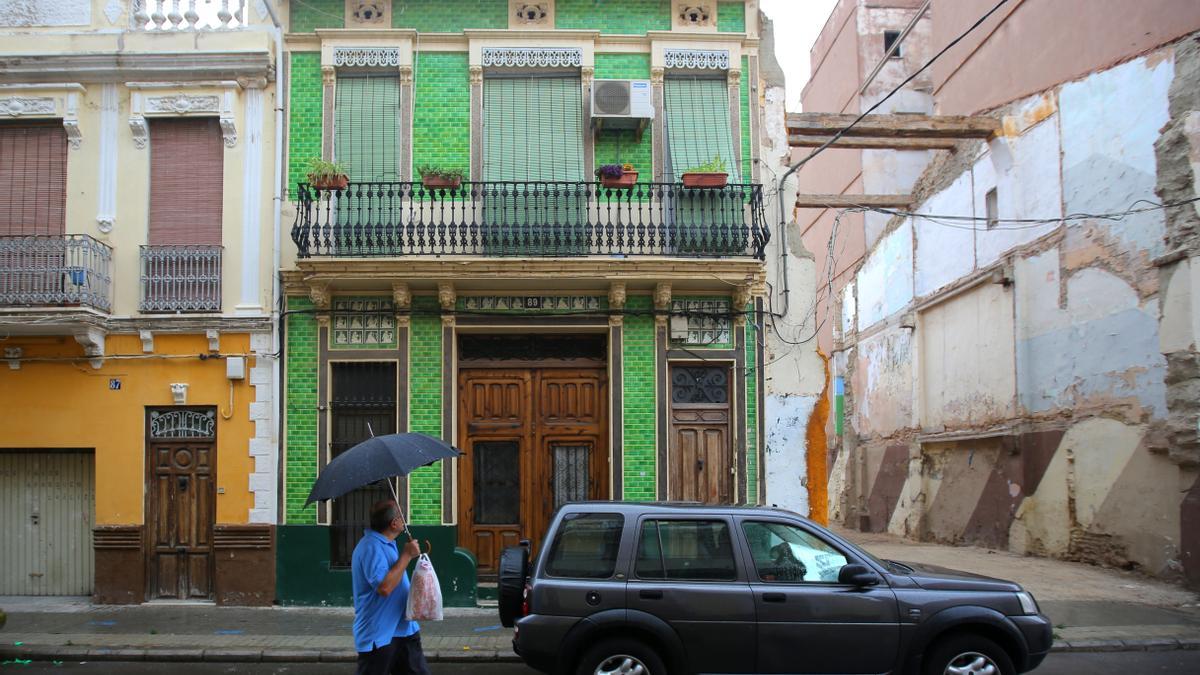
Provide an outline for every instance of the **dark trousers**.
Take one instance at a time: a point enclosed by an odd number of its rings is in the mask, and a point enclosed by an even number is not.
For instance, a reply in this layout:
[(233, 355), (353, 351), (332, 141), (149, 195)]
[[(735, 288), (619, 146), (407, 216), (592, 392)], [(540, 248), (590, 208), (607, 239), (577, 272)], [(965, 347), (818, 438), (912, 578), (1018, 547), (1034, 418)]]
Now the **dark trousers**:
[(368, 652), (358, 652), (356, 675), (431, 675), (423, 652), (419, 632), (410, 636), (393, 638), (391, 643)]

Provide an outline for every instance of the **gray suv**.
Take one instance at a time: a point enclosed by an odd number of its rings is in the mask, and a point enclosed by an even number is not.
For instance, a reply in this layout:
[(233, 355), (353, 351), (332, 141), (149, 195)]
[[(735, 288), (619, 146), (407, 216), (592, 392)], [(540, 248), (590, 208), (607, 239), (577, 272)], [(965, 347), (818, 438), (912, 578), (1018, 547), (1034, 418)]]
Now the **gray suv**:
[(513, 648), (531, 667), (549, 673), (661, 675), (680, 673), (891, 673), (1006, 675), (1028, 671), (1039, 665), (1051, 647), (1051, 621), (1040, 612), (1032, 596), (1015, 583), (944, 569), (880, 560), (799, 515), (781, 509), (665, 503), (589, 502), (564, 505), (555, 515), (537, 560), (531, 567), (526, 546), (506, 549), (501, 556), (499, 581), (501, 622), (515, 628)]

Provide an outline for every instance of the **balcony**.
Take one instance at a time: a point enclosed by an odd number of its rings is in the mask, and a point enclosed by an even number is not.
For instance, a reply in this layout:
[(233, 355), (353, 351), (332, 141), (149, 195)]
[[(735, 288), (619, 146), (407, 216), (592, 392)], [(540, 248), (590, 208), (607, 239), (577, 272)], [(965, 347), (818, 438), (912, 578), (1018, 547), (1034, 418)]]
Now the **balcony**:
[(352, 257), (459, 256), (534, 257), (607, 256), (660, 256), (706, 258), (742, 257), (763, 259), (768, 237), (761, 184), (732, 184), (722, 189), (689, 189), (674, 183), (642, 183), (628, 189), (606, 189), (593, 182), (465, 182), (455, 189), (425, 189), (420, 182), (359, 182), (339, 190), (320, 189), (305, 183), (298, 184), (297, 217), (291, 233), (301, 259), (317, 256)]
[(140, 247), (141, 270), (139, 310), (144, 313), (176, 313), (217, 312), (221, 310), (222, 247), (209, 245), (157, 245)]
[(137, 30), (163, 32), (167, 31), (210, 30), (245, 28), (245, 0), (221, 0), (215, 3), (209, 0), (131, 0), (133, 28)]
[(111, 281), (112, 248), (88, 235), (71, 234), (67, 235), (0, 236), (0, 307), (84, 307), (107, 313), (112, 308)]

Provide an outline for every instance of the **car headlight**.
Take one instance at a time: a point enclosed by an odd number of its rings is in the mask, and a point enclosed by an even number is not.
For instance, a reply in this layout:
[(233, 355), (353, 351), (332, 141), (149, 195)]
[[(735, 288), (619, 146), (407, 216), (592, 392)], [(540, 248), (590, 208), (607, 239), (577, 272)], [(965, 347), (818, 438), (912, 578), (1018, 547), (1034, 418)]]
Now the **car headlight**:
[(1023, 591), (1016, 593), (1016, 595), (1019, 601), (1023, 614), (1028, 615), (1035, 615), (1039, 613), (1039, 608), (1033, 596), (1028, 592)]

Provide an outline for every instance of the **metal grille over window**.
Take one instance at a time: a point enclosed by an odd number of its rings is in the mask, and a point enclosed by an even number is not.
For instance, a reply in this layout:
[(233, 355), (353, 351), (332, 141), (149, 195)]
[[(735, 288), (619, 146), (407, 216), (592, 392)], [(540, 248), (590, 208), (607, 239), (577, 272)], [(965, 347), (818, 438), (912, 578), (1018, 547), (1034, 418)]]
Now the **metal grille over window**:
[(159, 439), (197, 438), (206, 439), (215, 437), (215, 413), (211, 410), (202, 411), (192, 410), (173, 410), (166, 412), (155, 411), (150, 413), (150, 434), (152, 438)]
[(334, 298), (333, 303), (333, 347), (390, 347), (396, 345), (395, 319), (393, 300), (385, 297), (358, 297), (354, 298)]
[[(332, 363), (330, 460), (373, 435), (382, 435), (395, 432), (397, 385), (396, 364), (387, 362)], [(385, 483), (377, 483), (355, 490), (333, 501), (330, 533), (331, 539), (331, 567), (349, 567), (354, 548), (364, 529), (368, 528), (370, 507), (377, 501), (391, 497), (391, 492)]]
[(677, 367), (672, 370), (672, 402), (677, 403), (700, 403), (723, 404), (728, 402), (729, 394), (729, 381), (728, 372), (725, 367)]
[(520, 522), (520, 502), (519, 447), (516, 441), (475, 442), (473, 449), (474, 459), (474, 487), (475, 511), (474, 522), (478, 524), (511, 524)]
[(571, 502), (585, 501), (588, 495), (589, 475), (588, 470), (590, 445), (566, 445), (554, 444), (553, 449), (554, 473), (553, 477), (554, 503), (555, 509)]
[(687, 344), (700, 346), (720, 344), (727, 345), (731, 343), (731, 335), (732, 325), (730, 300), (726, 298), (714, 298), (710, 299), (690, 299), (672, 300), (671, 315), (686, 320), (686, 336), (684, 340)]
[(339, 75), (336, 88), (335, 142), (335, 158), (347, 167), (349, 178), (354, 182), (399, 181), (399, 79), (397, 75), (368, 74)]

